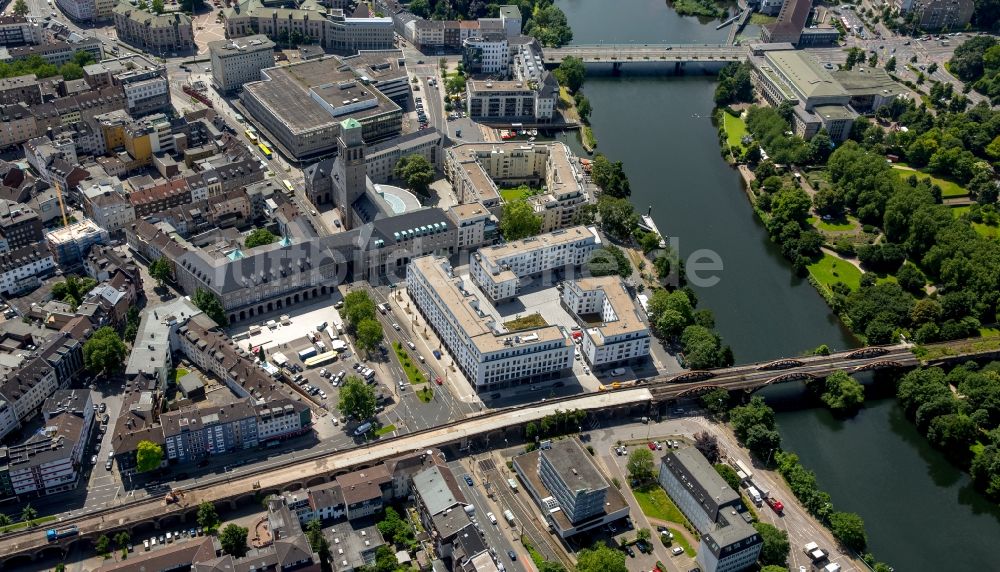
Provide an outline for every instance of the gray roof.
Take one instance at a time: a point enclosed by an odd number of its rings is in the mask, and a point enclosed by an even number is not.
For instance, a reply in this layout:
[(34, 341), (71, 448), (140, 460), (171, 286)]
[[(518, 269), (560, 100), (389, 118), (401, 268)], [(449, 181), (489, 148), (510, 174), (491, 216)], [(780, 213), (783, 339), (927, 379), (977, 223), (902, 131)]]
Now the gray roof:
[(681, 482), (686, 484), (693, 497), (699, 501), (706, 510), (713, 518), (718, 511), (718, 507), (740, 502), (740, 495), (732, 489), (707, 460), (702, 453), (692, 446), (669, 452), (662, 458), (662, 465), (672, 472)]
[(823, 68), (815, 58), (805, 52), (794, 50), (788, 51), (773, 51), (765, 53), (764, 57), (772, 66), (781, 71), (782, 75), (794, 83), (796, 88), (804, 94), (807, 98), (844, 96), (848, 94), (831, 75), (828, 71)]
[(441, 513), (458, 505), (464, 505), (466, 501), (455, 485), (454, 477), (450, 469), (437, 466), (433, 466), (418, 473), (413, 476), (413, 487), (422, 500), (428, 511), (432, 516)]
[[(764, 543), (756, 529), (747, 523), (738, 515), (729, 515), (729, 517), (721, 516), (717, 528), (702, 537), (705, 545), (717, 557), (723, 557), (730, 553), (745, 550), (751, 546)], [(733, 521), (730, 525), (729, 520)]]
[(596, 468), (587, 454), (576, 439), (566, 439), (553, 442), (550, 448), (545, 448), (541, 450), (540, 456), (553, 467), (570, 490), (599, 490), (608, 488), (608, 484), (604, 477)]

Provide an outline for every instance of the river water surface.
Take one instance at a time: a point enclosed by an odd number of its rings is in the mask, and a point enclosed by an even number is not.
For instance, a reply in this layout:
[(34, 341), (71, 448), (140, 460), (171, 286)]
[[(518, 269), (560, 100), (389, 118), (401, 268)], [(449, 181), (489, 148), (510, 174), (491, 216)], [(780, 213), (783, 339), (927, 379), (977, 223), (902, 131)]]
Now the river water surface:
[[(809, 283), (793, 276), (790, 266), (768, 239), (741, 190), (739, 175), (721, 159), (716, 131), (710, 120), (715, 78), (702, 76), (671, 77), (629, 76), (619, 77), (588, 76), (584, 90), (593, 105), (592, 124), (601, 152), (624, 163), (632, 185), (632, 202), (641, 213), (649, 209), (663, 234), (678, 238), (682, 257), (702, 248), (717, 252), (724, 266), (716, 286), (696, 289), (701, 304), (715, 312), (718, 331), (733, 348), (737, 363), (797, 355), (822, 343), (839, 350), (857, 345)], [(782, 387), (765, 394), (779, 407), (778, 420), (785, 446), (799, 454), (805, 465), (817, 472), (821, 486), (831, 494), (837, 509), (857, 512), (865, 518), (872, 552), (901, 572), (994, 570), (993, 544), (1000, 536), (1000, 511), (970, 488), (968, 477), (935, 452), (904, 417), (893, 399), (873, 400), (854, 420), (837, 421), (824, 409), (795, 407), (802, 388)], [(715, 30), (716, 23), (678, 16), (661, 0), (557, 0), (574, 30), (574, 43), (716, 43), (724, 41), (729, 30)], [(567, 141), (579, 155), (582, 149), (571, 136)]]

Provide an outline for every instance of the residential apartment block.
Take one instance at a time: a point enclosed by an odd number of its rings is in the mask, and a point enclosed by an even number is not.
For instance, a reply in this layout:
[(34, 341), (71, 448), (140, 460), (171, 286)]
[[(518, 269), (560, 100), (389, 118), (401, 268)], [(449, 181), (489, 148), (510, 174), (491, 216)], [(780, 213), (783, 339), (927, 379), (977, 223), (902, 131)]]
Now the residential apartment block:
[(24, 16), (14, 15), (5, 15), (0, 17), (0, 46), (14, 47), (31, 44), (40, 44), (43, 40), (42, 28), (38, 23), (29, 22)]
[(209, 43), (213, 82), (217, 89), (226, 92), (232, 92), (241, 88), (244, 83), (261, 80), (260, 71), (274, 66), (274, 42), (263, 35), (253, 35), (230, 40), (221, 40)]
[(950, 30), (962, 30), (971, 21), (975, 8), (974, 0), (896, 0), (894, 3), (902, 15), (907, 15), (913, 12), (917, 14), (919, 29), (930, 30), (940, 30), (946, 28)]
[(306, 39), (336, 53), (350, 55), (362, 50), (378, 50), (394, 48), (393, 19), (380, 17), (347, 17), (341, 8), (328, 9), (329, 3), (310, 0), (303, 1), (295, 8), (272, 7), (259, 0), (242, 0), (225, 9), (226, 38), (232, 39), (255, 34), (262, 34), (273, 40), (290, 39), (294, 44)]
[(669, 496), (702, 536), (697, 558), (704, 572), (739, 572), (755, 565), (764, 541), (744, 516), (748, 517), (738, 492), (733, 490), (698, 450), (692, 446), (669, 452), (662, 458), (659, 471), (659, 482)]
[(492, 391), (556, 377), (572, 366), (573, 345), (562, 326), (547, 326), (514, 332), (507, 331), (489, 303), (469, 291), (465, 280), (456, 275), (445, 258), (429, 256), (414, 259), (407, 268), (407, 291), (424, 317), (444, 343), (476, 392)]
[(136, 216), (135, 208), (126, 194), (120, 180), (114, 179), (95, 182), (82, 189), (84, 211), (97, 225), (111, 233), (121, 231), (135, 220)]
[(29, 245), (0, 253), (0, 293), (6, 296), (14, 296), (35, 288), (41, 284), (41, 280), (55, 274), (56, 270), (55, 262), (50, 252), (35, 245)]
[(604, 276), (565, 281), (561, 297), (562, 304), (577, 317), (583, 328), (582, 354), (589, 364), (595, 369), (628, 362), (644, 360), (649, 354), (651, 334), (640, 314), (639, 308), (630, 295), (623, 280), (617, 276)]
[(505, 77), (509, 71), (510, 54), (507, 37), (503, 32), (483, 35), (476, 35), (463, 40), (463, 66), (467, 74), (497, 74)]
[(601, 246), (602, 242), (594, 227), (577, 226), (515, 241), (500, 245), (480, 249), (470, 262), (469, 270), (473, 280), (494, 303), (511, 299), (517, 296), (521, 286), (521, 280), (545, 272), (558, 271), (570, 273), (588, 261), (592, 252)]
[(125, 2), (118, 2), (113, 11), (115, 28), (119, 39), (153, 53), (164, 55), (170, 52), (182, 52), (194, 49), (193, 29), (191, 17), (181, 12), (172, 12), (158, 15), (148, 10), (142, 10)]
[(80, 221), (45, 233), (45, 239), (51, 252), (62, 269), (70, 269), (82, 263), (90, 247), (96, 244), (106, 244), (109, 239), (108, 231), (100, 227), (91, 220), (86, 218)]
[(8, 48), (3, 59), (10, 61), (16, 61), (25, 59), (35, 56), (39, 57), (51, 64), (58, 66), (73, 60), (77, 52), (82, 51), (88, 53), (97, 61), (103, 60), (103, 53), (101, 40), (94, 36), (81, 36), (75, 35), (70, 37), (65, 41), (56, 41), (38, 45), (31, 45)]

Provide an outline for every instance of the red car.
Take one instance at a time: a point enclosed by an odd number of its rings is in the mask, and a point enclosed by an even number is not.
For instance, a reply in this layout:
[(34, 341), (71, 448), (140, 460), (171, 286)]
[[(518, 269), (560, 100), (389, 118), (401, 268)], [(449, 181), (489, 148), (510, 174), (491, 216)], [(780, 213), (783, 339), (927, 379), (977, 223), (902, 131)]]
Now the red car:
[(653, 442), (649, 442), (648, 445), (649, 449), (653, 451), (655, 451), (657, 448), (655, 443)]
[(443, 385), (443, 381), (441, 377), (440, 378), (439, 376), (435, 378), (435, 383), (438, 385)]

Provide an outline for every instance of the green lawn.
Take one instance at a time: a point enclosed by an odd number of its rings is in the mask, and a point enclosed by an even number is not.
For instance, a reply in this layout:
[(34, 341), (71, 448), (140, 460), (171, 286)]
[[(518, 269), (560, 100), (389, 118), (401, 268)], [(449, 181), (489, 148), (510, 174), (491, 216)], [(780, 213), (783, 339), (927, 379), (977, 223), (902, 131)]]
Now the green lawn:
[(522, 186), (514, 188), (500, 190), (500, 194), (505, 202), (512, 202), (541, 193), (541, 189), (532, 188), (527, 186)]
[(396, 426), (392, 424), (381, 427), (375, 431), (375, 436), (380, 436), (391, 433), (396, 430)]
[(425, 403), (429, 403), (433, 398), (433, 390), (430, 385), (428, 385), (417, 391), (417, 395), (421, 402)]
[(897, 175), (901, 180), (905, 180), (912, 174), (916, 175), (918, 180), (931, 179), (932, 184), (937, 184), (942, 190), (942, 196), (946, 198), (949, 197), (960, 197), (968, 195), (968, 191), (958, 184), (950, 180), (941, 178), (919, 171), (915, 171), (901, 168), (897, 165), (893, 167)]
[(860, 288), (861, 271), (848, 262), (825, 253), (822, 259), (808, 266), (808, 269), (813, 278), (827, 288), (831, 288), (834, 283), (841, 281), (848, 285), (853, 290)]
[[(672, 522), (683, 526), (687, 522), (685, 517), (672, 501), (667, 496), (664, 490), (658, 486), (652, 485), (643, 489), (633, 489), (633, 494), (643, 512), (646, 516), (668, 522)], [(675, 534), (675, 538), (681, 535)]]
[[(17, 522), (0, 528), (0, 533), (10, 532), (26, 528), (27, 523), (23, 522)], [(54, 521), (56, 520), (56, 516), (50, 515), (38, 517), (33, 520), (35, 527), (39, 527), (43, 524)]]
[(1000, 329), (993, 327), (980, 327), (979, 330), (980, 336), (984, 338), (996, 338), (1000, 337)]
[(1000, 237), (1000, 226), (992, 226), (982, 223), (977, 223), (973, 222), (972, 226), (979, 235), (989, 238), (996, 238)]
[(742, 137), (748, 134), (745, 122), (741, 118), (735, 117), (722, 111), (723, 122), (727, 137), (728, 145), (735, 149), (743, 149)]
[(838, 232), (858, 230), (861, 226), (855, 217), (849, 217), (827, 221), (817, 217), (808, 217), (807, 222), (818, 229), (830, 232)]
[(182, 368), (176, 368), (175, 371), (174, 380), (173, 380), (175, 384), (186, 375), (189, 373), (189, 370)]
[(668, 527), (673, 535), (672, 542), (678, 544), (682, 548), (683, 548), (687, 556), (694, 558), (696, 556), (696, 552), (685, 537), (679, 530)]
[(393, 342), (393, 348), (411, 384), (427, 383), (427, 378), (417, 367), (411, 359), (405, 348), (398, 342)]
[(544, 327), (548, 324), (546, 322), (538, 312), (530, 315), (520, 317), (510, 321), (504, 322), (504, 326), (510, 331), (515, 331), (532, 328), (539, 328)]

